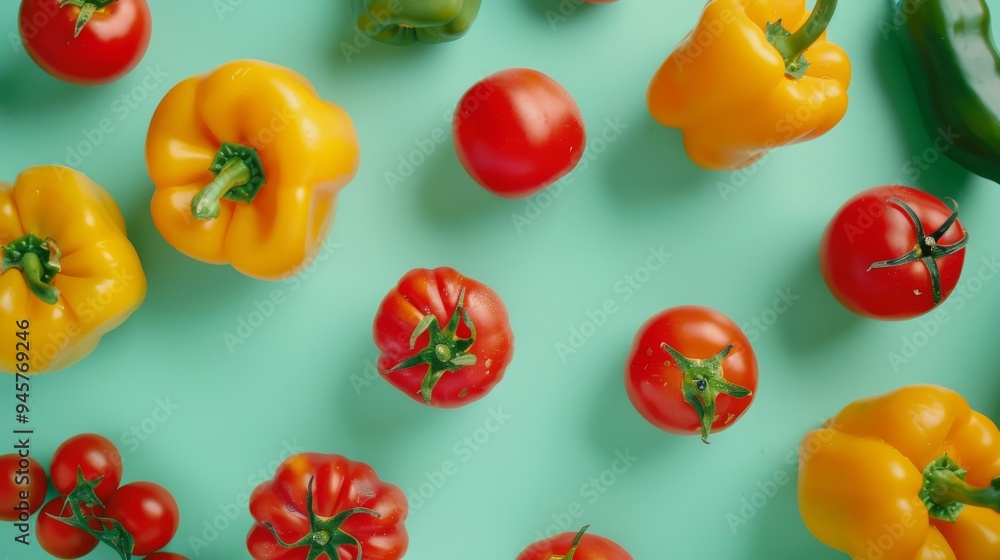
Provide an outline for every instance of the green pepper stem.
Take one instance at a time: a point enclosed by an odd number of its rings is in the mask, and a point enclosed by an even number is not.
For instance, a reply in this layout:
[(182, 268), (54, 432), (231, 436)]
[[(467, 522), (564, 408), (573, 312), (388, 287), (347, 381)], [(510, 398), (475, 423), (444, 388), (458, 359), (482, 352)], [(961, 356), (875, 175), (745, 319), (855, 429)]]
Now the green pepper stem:
[(986, 487), (974, 487), (962, 479), (953, 471), (946, 469), (936, 469), (925, 474), (925, 480), (927, 481), (929, 494), (933, 501), (941, 505), (956, 503), (987, 508), (1000, 512), (1000, 484), (992, 484)]
[(794, 63), (804, 54), (806, 50), (814, 44), (826, 30), (833, 16), (837, 6), (838, 0), (817, 0), (814, 8), (806, 22), (795, 32), (790, 35), (775, 38), (774, 46), (782, 56), (787, 66)]
[(221, 211), (220, 199), (233, 189), (248, 183), (252, 176), (251, 170), (241, 158), (233, 157), (226, 161), (222, 168), (210, 184), (200, 191), (193, 199), (191, 205), (191, 212), (194, 218), (201, 220), (217, 219)]
[(30, 252), (26, 252), (23, 257), (21, 264), (23, 275), (27, 283), (30, 290), (43, 301), (48, 304), (53, 304), (57, 303), (60, 293), (59, 289), (43, 281), (42, 277), (44, 270), (40, 257), (36, 253)]

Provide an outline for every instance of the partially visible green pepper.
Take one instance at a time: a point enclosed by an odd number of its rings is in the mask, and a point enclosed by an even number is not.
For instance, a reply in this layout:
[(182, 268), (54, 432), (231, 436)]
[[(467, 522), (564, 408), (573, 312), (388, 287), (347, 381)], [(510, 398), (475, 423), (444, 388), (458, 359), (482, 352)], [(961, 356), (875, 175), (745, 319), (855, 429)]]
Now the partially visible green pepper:
[(992, 39), (989, 9), (985, 0), (901, 0), (896, 4), (894, 16), (901, 48), (923, 117), (924, 125), (931, 137), (946, 135), (949, 143), (955, 142), (941, 152), (971, 171), (995, 182), (1000, 182), (1000, 56)]
[(428, 43), (441, 43), (456, 40), (466, 33), (478, 14), (482, 0), (354, 0), (358, 8), (357, 15), (357, 24), (360, 29), (373, 38), (384, 43), (399, 45), (408, 45), (415, 42)]

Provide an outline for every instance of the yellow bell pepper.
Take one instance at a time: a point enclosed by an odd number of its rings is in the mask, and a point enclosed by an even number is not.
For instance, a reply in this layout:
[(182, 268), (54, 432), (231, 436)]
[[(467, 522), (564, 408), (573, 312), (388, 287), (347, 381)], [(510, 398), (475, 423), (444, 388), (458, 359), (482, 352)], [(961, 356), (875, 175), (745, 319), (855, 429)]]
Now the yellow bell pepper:
[(24, 170), (12, 183), (0, 182), (0, 241), (3, 245), (3, 262), (0, 280), (0, 371), (29, 374), (55, 371), (70, 366), (92, 352), (104, 334), (119, 326), (138, 308), (145, 298), (147, 284), (137, 253), (127, 237), (123, 216), (110, 195), (84, 175), (70, 168), (54, 166), (41, 166)]
[(881, 396), (854, 401), (819, 429), (806, 434), (799, 451), (798, 503), (803, 520), (813, 535), (828, 546), (846, 552), (853, 559), (890, 560), (983, 560), (1000, 558), (1000, 459), (1000, 432), (989, 418), (972, 410), (958, 393), (936, 386), (909, 386)]
[(337, 193), (354, 178), (359, 162), (359, 146), (354, 126), (348, 114), (338, 105), (321, 99), (304, 77), (288, 69), (260, 61), (244, 60), (227, 63), (211, 73), (183, 80), (166, 94), (153, 115), (146, 143), (147, 168), (156, 188), (151, 204), (152, 219), (163, 238), (184, 254), (207, 263), (229, 264), (246, 275), (260, 279), (275, 280), (295, 275), (318, 253), (332, 223)]
[[(746, 167), (763, 157), (772, 148), (816, 138), (833, 128), (846, 113), (851, 69), (847, 55), (840, 47), (826, 41), (826, 28), (836, 8), (837, 0), (817, 0), (813, 12), (807, 13), (804, 0), (711, 0), (705, 8), (698, 26), (686, 36), (655, 74), (647, 93), (647, 105), (653, 117), (664, 126), (681, 129), (686, 152), (695, 163), (710, 170), (733, 170)], [(790, 34), (784, 26), (799, 30)]]

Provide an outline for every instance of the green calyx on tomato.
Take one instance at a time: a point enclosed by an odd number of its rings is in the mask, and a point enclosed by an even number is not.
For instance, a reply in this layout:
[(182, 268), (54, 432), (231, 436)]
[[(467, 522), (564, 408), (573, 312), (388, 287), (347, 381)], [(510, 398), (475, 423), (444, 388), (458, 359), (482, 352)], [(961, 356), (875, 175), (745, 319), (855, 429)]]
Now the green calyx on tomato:
[[(115, 550), (122, 560), (131, 560), (134, 546), (134, 538), (123, 526), (119, 521), (108, 518), (92, 516), (84, 514), (81, 507), (81, 503), (89, 507), (104, 505), (96, 494), (95, 489), (104, 477), (100, 476), (88, 481), (83, 474), (83, 469), (78, 467), (78, 479), (75, 488), (66, 496), (66, 501), (69, 505), (73, 515), (69, 517), (53, 517), (58, 521), (86, 532)], [(96, 520), (101, 528), (97, 529), (92, 527), (91, 522)]]
[(380, 518), (380, 514), (374, 510), (359, 507), (343, 511), (331, 518), (322, 518), (315, 513), (313, 506), (313, 493), (312, 488), (315, 477), (310, 477), (307, 489), (306, 502), (310, 525), (310, 532), (298, 541), (294, 543), (285, 543), (278, 535), (273, 526), (265, 521), (264, 526), (270, 531), (279, 545), (286, 548), (310, 547), (306, 560), (315, 560), (324, 554), (331, 559), (340, 558), (338, 546), (351, 546), (357, 548), (356, 560), (362, 560), (363, 556), (362, 546), (358, 539), (345, 532), (342, 527), (348, 518), (356, 514), (362, 513)]
[(929, 235), (925, 235), (921, 222), (911, 207), (898, 198), (890, 197), (886, 201), (899, 207), (905, 212), (916, 228), (917, 238), (915, 245), (908, 253), (896, 258), (872, 263), (868, 269), (893, 267), (915, 262), (919, 260), (926, 266), (931, 279), (933, 300), (936, 305), (941, 302), (941, 287), (940, 276), (937, 265), (937, 259), (953, 254), (965, 247), (968, 242), (968, 236), (966, 232), (961, 239), (950, 245), (939, 245), (938, 241), (947, 232), (958, 217), (958, 204), (949, 197), (946, 201), (953, 211), (939, 228)]
[(80, 13), (74, 26), (74, 38), (78, 36), (84, 27), (96, 11), (104, 8), (118, 0), (62, 0), (60, 3), (60, 9), (70, 5), (80, 9)]
[(51, 281), (61, 270), (60, 260), (61, 254), (59, 247), (54, 240), (50, 238), (42, 239), (35, 235), (30, 233), (13, 241), (2, 248), (2, 266), (0, 274), (12, 268), (21, 270), (29, 288), (39, 299), (51, 305), (57, 302), (60, 294), (59, 289), (51, 285)]
[(751, 390), (728, 381), (723, 377), (722, 362), (734, 347), (731, 343), (715, 355), (704, 359), (694, 359), (685, 357), (666, 343), (662, 343), (661, 347), (673, 357), (683, 376), (681, 389), (685, 401), (693, 407), (701, 421), (701, 438), (704, 443), (708, 443), (708, 436), (716, 415), (716, 399), (723, 394), (736, 398), (751, 396)]
[[(437, 318), (434, 314), (425, 315), (414, 329), (410, 339), (410, 348), (413, 349), (419, 336), (426, 330), (429, 335), (429, 343), (423, 350), (390, 369), (388, 373), (413, 367), (425, 363), (429, 366), (421, 384), (420, 393), (425, 403), (430, 405), (433, 389), (445, 372), (458, 370), (462, 367), (476, 364), (476, 356), (468, 352), (475, 342), (476, 334), (475, 328), (464, 306), (465, 288), (460, 293), (456, 308), (444, 330), (440, 328)], [(467, 338), (456, 337), (460, 319), (469, 328), (471, 335)]]

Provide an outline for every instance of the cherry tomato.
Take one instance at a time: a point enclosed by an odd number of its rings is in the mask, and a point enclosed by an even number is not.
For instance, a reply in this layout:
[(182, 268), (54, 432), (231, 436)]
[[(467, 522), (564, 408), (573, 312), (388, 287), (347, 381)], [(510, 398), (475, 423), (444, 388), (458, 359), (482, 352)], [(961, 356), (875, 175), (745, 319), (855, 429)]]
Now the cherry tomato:
[(550, 538), (538, 541), (529, 546), (517, 556), (516, 560), (561, 560), (569, 558), (572, 552), (572, 560), (633, 560), (632, 556), (623, 548), (612, 540), (593, 534), (585, 533), (589, 526), (585, 526), (579, 533), (563, 533)]
[(862, 316), (888, 320), (900, 320), (916, 317), (933, 309), (948, 297), (957, 285), (964, 263), (967, 234), (957, 218), (957, 204), (950, 200), (948, 205), (932, 195), (907, 186), (889, 185), (868, 189), (854, 196), (840, 208), (824, 230), (820, 245), (820, 267), (828, 288), (845, 307)]
[(146, 556), (144, 560), (189, 560), (188, 558), (179, 554), (167, 552), (158, 552), (147, 556)]
[(736, 323), (718, 311), (701, 306), (681, 306), (665, 310), (652, 317), (637, 332), (627, 359), (625, 378), (627, 394), (636, 410), (650, 423), (667, 432), (686, 435), (699, 433), (707, 444), (708, 434), (724, 430), (741, 417), (752, 403), (758, 385), (758, 368), (755, 354), (748, 340)]
[(513, 68), (496, 73), (475, 84), (462, 98), (456, 110), (453, 121), (454, 143), (459, 160), (473, 179), (487, 190), (499, 196), (513, 199), (527, 197), (551, 184), (572, 170), (581, 159), (585, 145), (584, 121), (578, 107), (568, 92), (557, 82), (541, 72), (524, 68)]
[(152, 553), (166, 546), (175, 535), (179, 524), (179, 513), (177, 504), (172, 495), (160, 485), (150, 482), (133, 482), (120, 487), (105, 503), (104, 516), (119, 521), (135, 540), (133, 555), (140, 556)]
[(68, 495), (77, 485), (78, 467), (82, 469), (85, 480), (91, 481), (102, 475), (102, 480), (95, 486), (95, 493), (102, 502), (106, 502), (119, 486), (123, 472), (123, 467), (120, 453), (111, 441), (98, 434), (86, 433), (71, 437), (58, 447), (53, 456), (50, 473), (53, 485), (61, 495)]
[[(56, 78), (81, 85), (95, 85), (111, 82), (124, 76), (136, 66), (145, 54), (151, 37), (152, 22), (147, 0), (22, 0), (19, 18), (19, 29), (22, 42), (31, 58), (44, 70)], [(97, 8), (81, 28), (77, 30), (82, 9), (88, 5)]]
[[(47, 553), (58, 558), (71, 559), (79, 558), (91, 552), (100, 543), (96, 538), (82, 530), (68, 525), (51, 517), (72, 517), (72, 512), (64, 497), (59, 497), (48, 502), (40, 511), (36, 524), (36, 534), (38, 543)], [(81, 505), (82, 512), (86, 515), (101, 515), (101, 508), (97, 506), (93, 508)], [(94, 520), (90, 525), (95, 529), (101, 528), (98, 521)]]
[(390, 383), (418, 402), (441, 408), (452, 408), (466, 405), (483, 397), (500, 382), (512, 357), (514, 337), (509, 322), (507, 310), (499, 296), (489, 287), (450, 268), (414, 269), (407, 273), (384, 299), (376, 314), (373, 329), (374, 340), (381, 353), (378, 362), (379, 370)]
[(47, 493), (48, 481), (43, 467), (32, 457), (21, 457), (16, 454), (5, 454), (0, 457), (0, 521), (12, 522), (17, 521), (24, 522), (43, 505)]

